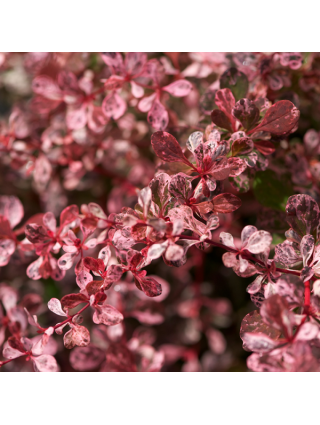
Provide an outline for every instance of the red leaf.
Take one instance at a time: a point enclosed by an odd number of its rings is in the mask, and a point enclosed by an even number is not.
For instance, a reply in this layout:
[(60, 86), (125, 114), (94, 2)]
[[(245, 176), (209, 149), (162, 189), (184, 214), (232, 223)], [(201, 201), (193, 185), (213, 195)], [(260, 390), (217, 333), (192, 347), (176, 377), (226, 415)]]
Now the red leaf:
[(232, 194), (227, 193), (223, 193), (213, 198), (211, 202), (213, 206), (213, 210), (216, 212), (223, 213), (229, 213), (234, 211), (241, 207), (241, 200), (236, 196)]
[(88, 298), (83, 294), (79, 293), (80, 294), (70, 294), (66, 295), (61, 299), (61, 303), (64, 308), (72, 309), (82, 303), (86, 303), (88, 302)]
[(97, 273), (99, 273), (99, 271), (104, 271), (105, 266), (104, 265), (103, 260), (97, 260), (91, 257), (85, 257), (83, 260), (84, 267), (85, 267), (88, 269)]
[(218, 109), (214, 109), (211, 113), (211, 119), (213, 123), (217, 125), (217, 126), (225, 129), (231, 132), (232, 133), (233, 132), (232, 125), (228, 116), (222, 111)]
[(162, 291), (162, 288), (160, 284), (154, 279), (149, 277), (150, 278), (137, 278), (137, 275), (136, 278), (137, 279), (140, 286), (136, 285), (139, 289), (143, 291), (148, 297), (155, 297), (161, 295)]
[(259, 119), (260, 114), (259, 109), (255, 106), (254, 102), (249, 100), (250, 99), (240, 99), (235, 105), (232, 112), (235, 117), (240, 121), (243, 127), (247, 130), (249, 130)]
[(158, 131), (153, 134), (151, 138), (151, 143), (154, 150), (157, 156), (163, 160), (167, 162), (183, 162), (186, 164), (191, 165), (190, 163), (184, 155), (180, 146), (177, 140), (171, 134), (162, 131)]
[(78, 216), (79, 212), (78, 206), (76, 205), (70, 205), (61, 212), (60, 217), (60, 226), (61, 228), (66, 225), (70, 223), (75, 220)]
[(266, 131), (276, 135), (281, 135), (286, 133), (292, 130), (296, 125), (299, 119), (300, 113), (293, 103), (287, 100), (282, 100), (277, 102), (272, 106), (268, 109), (262, 121), (258, 126), (251, 130), (246, 134), (249, 134), (258, 131)]
[(231, 90), (227, 88), (219, 90), (218, 90), (215, 96), (215, 102), (219, 109), (224, 112), (231, 122), (232, 123), (232, 127), (233, 129), (234, 125), (235, 120), (232, 114), (233, 109), (235, 106), (235, 99), (233, 95)]
[(275, 147), (273, 143), (269, 141), (265, 141), (261, 140), (259, 141), (254, 141), (254, 147), (260, 152), (264, 155), (270, 155), (275, 152)]

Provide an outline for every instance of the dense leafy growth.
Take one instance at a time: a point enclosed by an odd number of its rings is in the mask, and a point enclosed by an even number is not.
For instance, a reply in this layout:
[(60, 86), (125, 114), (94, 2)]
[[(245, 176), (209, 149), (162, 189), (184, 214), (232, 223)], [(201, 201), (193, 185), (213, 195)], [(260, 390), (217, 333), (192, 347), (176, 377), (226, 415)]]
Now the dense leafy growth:
[[(171, 370), (194, 371), (236, 370), (242, 355), (236, 348), (238, 336), (226, 336), (236, 321), (227, 292), (212, 292), (217, 280), (230, 291), (239, 294), (239, 279), (233, 280), (231, 268), (238, 277), (249, 279), (240, 333), (244, 350), (251, 352), (246, 365), (252, 371), (320, 371), (320, 254), (319, 233), (320, 169), (319, 102), (320, 56), (316, 54), (284, 53), (168, 53), (164, 54), (150, 53), (7, 53), (0, 55), (1, 108), (0, 147), (1, 188), (0, 205), (0, 343), (3, 358), (0, 362), (3, 371), (150, 371)], [(222, 255), (223, 273), (214, 259), (220, 251)], [(212, 259), (215, 268), (208, 270)]]

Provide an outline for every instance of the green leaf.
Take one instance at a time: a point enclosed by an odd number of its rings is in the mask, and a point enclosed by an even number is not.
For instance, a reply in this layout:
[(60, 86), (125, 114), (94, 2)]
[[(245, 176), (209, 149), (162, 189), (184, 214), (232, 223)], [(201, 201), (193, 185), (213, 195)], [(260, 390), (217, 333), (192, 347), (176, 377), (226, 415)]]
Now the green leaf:
[(256, 198), (262, 205), (276, 210), (285, 211), (288, 197), (294, 193), (291, 183), (285, 176), (278, 176), (275, 172), (270, 170), (256, 172), (253, 184), (253, 188), (254, 194)]
[(232, 92), (234, 96), (237, 101), (243, 98), (245, 98), (247, 93), (249, 84), (246, 75), (237, 69), (233, 67), (225, 71), (220, 78), (220, 89), (229, 88)]

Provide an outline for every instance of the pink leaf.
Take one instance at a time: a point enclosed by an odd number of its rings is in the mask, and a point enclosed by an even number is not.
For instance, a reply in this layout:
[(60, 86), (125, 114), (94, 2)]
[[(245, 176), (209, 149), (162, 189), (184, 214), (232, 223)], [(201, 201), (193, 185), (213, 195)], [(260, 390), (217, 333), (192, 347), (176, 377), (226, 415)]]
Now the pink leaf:
[(102, 350), (97, 347), (90, 345), (91, 346), (75, 348), (70, 355), (70, 363), (72, 367), (76, 370), (81, 371), (89, 371), (98, 368), (105, 358), (105, 354)]
[(127, 108), (126, 102), (115, 92), (111, 92), (103, 101), (101, 106), (103, 112), (108, 118), (112, 118), (116, 120), (122, 116), (125, 112)]
[(268, 232), (262, 230), (260, 231), (254, 232), (249, 238), (246, 247), (251, 253), (256, 254), (262, 253), (270, 247), (272, 240), (272, 235)]
[(152, 192), (150, 188), (151, 187), (144, 187), (139, 193), (138, 197), (138, 201), (139, 205), (143, 207), (143, 214), (145, 218), (146, 218), (149, 211), (152, 199)]
[(59, 371), (59, 367), (57, 363), (56, 359), (48, 354), (43, 354), (42, 356), (36, 357), (32, 357), (33, 365), (35, 371), (38, 372), (57, 372)]
[(122, 314), (115, 308), (110, 305), (106, 304), (102, 306), (94, 305), (95, 311), (93, 317), (93, 322), (97, 324), (101, 323), (110, 326), (116, 325), (121, 322), (124, 318)]
[(320, 212), (319, 211), (319, 206), (311, 196), (302, 194), (294, 195), (289, 198), (286, 207), (287, 221), (294, 231), (296, 231), (299, 235), (303, 236), (306, 234), (314, 234), (319, 223)]
[(79, 210), (77, 205), (70, 205), (63, 210), (60, 215), (60, 227), (61, 229), (68, 224), (69, 224), (75, 220), (78, 216), (79, 214)]
[(86, 125), (87, 121), (87, 116), (86, 109), (82, 107), (78, 109), (69, 109), (66, 116), (66, 121), (68, 129), (73, 130), (77, 130), (81, 129)]
[(71, 252), (65, 254), (61, 257), (60, 257), (58, 261), (58, 265), (61, 270), (69, 270), (73, 265), (74, 260), (77, 254), (77, 252)]
[(182, 79), (183, 80), (178, 80), (164, 87), (163, 86), (163, 90), (169, 93), (173, 96), (178, 97), (183, 97), (188, 95), (192, 89), (192, 85), (189, 81)]
[(100, 250), (99, 255), (98, 253), (98, 258), (102, 260), (103, 261), (105, 266), (107, 266), (108, 263), (111, 256), (111, 250), (109, 246), (108, 245), (106, 246)]
[(289, 310), (289, 306), (285, 299), (277, 294), (270, 297), (263, 302), (260, 311), (262, 317), (265, 322), (269, 325), (275, 328), (284, 332), (285, 336), (289, 338), (292, 336), (293, 325), (295, 324), (294, 314)]
[(41, 266), (43, 261), (43, 257), (39, 257), (38, 259), (29, 265), (26, 272), (28, 277), (34, 280), (37, 280), (41, 278), (40, 267)]
[(113, 264), (107, 268), (106, 279), (109, 281), (116, 282), (120, 280), (122, 276), (123, 272), (123, 269), (121, 265)]
[(64, 344), (67, 349), (71, 349), (75, 346), (84, 347), (90, 344), (90, 334), (87, 328), (83, 326), (75, 325), (69, 331), (65, 333), (64, 338)]
[(242, 336), (243, 341), (246, 346), (247, 349), (251, 351), (262, 353), (264, 353), (268, 352), (272, 350), (276, 347), (277, 343), (272, 339), (266, 335), (265, 335), (261, 333), (244, 333)]
[(152, 126), (154, 129), (159, 130), (163, 130), (168, 126), (169, 118), (167, 110), (165, 108), (157, 98), (153, 103), (153, 104), (149, 112), (147, 117), (148, 121)]
[(81, 289), (85, 289), (87, 284), (93, 281), (93, 278), (91, 274), (85, 271), (81, 271), (77, 276), (76, 278), (76, 282)]
[(56, 298), (52, 298), (48, 303), (48, 308), (54, 313), (60, 316), (64, 316), (67, 317), (67, 315), (62, 309), (60, 301)]
[(151, 95), (142, 99), (139, 103), (138, 105), (138, 109), (142, 112), (148, 112), (151, 108), (156, 97), (156, 93), (155, 93)]
[(18, 224), (19, 224), (22, 219), (24, 214), (24, 210), (22, 204), (19, 199), (14, 196), (0, 196), (0, 215), (4, 216), (10, 222), (11, 228), (13, 228)]

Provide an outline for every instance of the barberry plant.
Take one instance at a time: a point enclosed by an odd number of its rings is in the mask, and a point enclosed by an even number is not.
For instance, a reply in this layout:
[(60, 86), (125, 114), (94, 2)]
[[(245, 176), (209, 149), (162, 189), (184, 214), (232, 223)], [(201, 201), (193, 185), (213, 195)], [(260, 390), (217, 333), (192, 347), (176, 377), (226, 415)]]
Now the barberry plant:
[[(0, 362), (2, 371), (152, 371), (171, 370), (194, 371), (238, 370), (245, 355), (236, 347), (241, 338), (244, 350), (252, 353), (246, 359), (248, 369), (254, 371), (320, 371), (320, 198), (319, 53), (116, 53), (3, 53), (0, 57), (0, 80), (4, 101), (0, 131), (1, 194), (0, 199), (0, 340), (3, 358)], [(244, 278), (247, 294), (241, 289), (243, 285), (238, 277)]]

